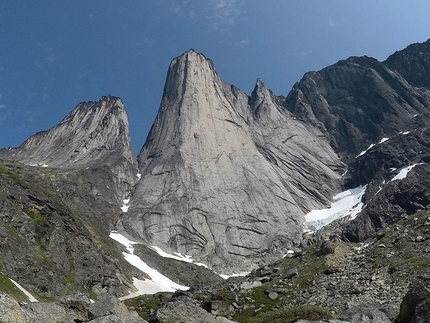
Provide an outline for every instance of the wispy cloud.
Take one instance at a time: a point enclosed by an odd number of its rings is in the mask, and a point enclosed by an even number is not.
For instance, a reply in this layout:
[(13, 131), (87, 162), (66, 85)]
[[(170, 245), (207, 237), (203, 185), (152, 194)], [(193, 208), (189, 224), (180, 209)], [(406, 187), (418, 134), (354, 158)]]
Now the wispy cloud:
[(336, 19), (332, 17), (328, 17), (328, 25), (331, 27), (335, 27), (341, 24), (342, 23), (342, 19), (340, 20)]
[(42, 53), (45, 53), (45, 60), (50, 63), (53, 63), (59, 60), (60, 58), (58, 54), (56, 52), (55, 48), (48, 43), (46, 42), (36, 41), (36, 46), (42, 50)]
[(251, 44), (252, 43), (248, 40), (244, 39), (236, 42), (235, 43), (236, 46), (245, 47)]
[(200, 17), (210, 22), (209, 23), (211, 28), (218, 30), (223, 30), (234, 24), (241, 11), (244, 4), (244, 0), (210, 0), (206, 1), (196, 0), (184, 0), (180, 2), (178, 1), (174, 6), (170, 8), (171, 12), (178, 17), (192, 19)]
[(237, 17), (240, 13), (240, 11), (243, 5), (243, 0), (210, 0), (210, 10), (211, 12), (209, 18), (210, 18), (212, 27), (216, 29), (221, 29), (227, 26), (234, 24)]
[(194, 18), (196, 15), (195, 9), (192, 0), (185, 0), (170, 9), (172, 12), (179, 17), (184, 18)]

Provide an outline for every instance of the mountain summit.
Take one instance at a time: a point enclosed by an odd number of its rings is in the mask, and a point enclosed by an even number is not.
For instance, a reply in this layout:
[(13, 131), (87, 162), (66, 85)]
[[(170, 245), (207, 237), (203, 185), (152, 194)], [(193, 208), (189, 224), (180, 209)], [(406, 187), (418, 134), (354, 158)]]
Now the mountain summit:
[(203, 55), (190, 50), (171, 62), (158, 115), (143, 147), (138, 156), (139, 169), (143, 176), (136, 187), (129, 211), (122, 217), (122, 224), (129, 233), (144, 239), (148, 244), (158, 246), (165, 250), (188, 254), (213, 266), (219, 271), (245, 270), (256, 265), (281, 257), (287, 250), (300, 242), (304, 215), (309, 209), (323, 207), (339, 187), (342, 164), (324, 136), (319, 130), (300, 121), (280, 105), (279, 100), (258, 79), (251, 98), (236, 88), (221, 81), (211, 61)]
[(134, 185), (137, 171), (137, 164), (131, 148), (129, 132), (128, 118), (121, 99), (109, 95), (103, 97), (97, 102), (82, 102), (71, 111), (60, 123), (49, 130), (39, 132), (32, 136), (17, 148), (0, 149), (0, 158), (15, 160), (28, 165), (35, 166), (53, 167), (67, 169), (75, 169), (89, 167), (98, 168), (104, 165), (109, 167), (118, 187), (114, 189), (119, 196), (128, 195)]

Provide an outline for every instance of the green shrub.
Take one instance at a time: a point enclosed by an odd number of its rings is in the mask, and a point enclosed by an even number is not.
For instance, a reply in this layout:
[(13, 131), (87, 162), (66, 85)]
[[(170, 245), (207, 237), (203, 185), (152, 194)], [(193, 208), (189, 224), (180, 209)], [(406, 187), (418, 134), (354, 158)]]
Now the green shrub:
[(6, 293), (17, 301), (22, 302), (29, 302), (29, 300), (27, 296), (17, 287), (15, 285), (7, 276), (0, 272), (0, 291)]

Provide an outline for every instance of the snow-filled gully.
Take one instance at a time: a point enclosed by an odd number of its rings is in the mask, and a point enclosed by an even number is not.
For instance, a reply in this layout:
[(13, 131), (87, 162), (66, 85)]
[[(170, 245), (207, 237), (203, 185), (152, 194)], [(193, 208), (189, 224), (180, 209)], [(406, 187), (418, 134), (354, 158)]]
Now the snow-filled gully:
[(131, 264), (143, 272), (150, 276), (150, 279), (141, 280), (133, 277), (133, 284), (138, 291), (121, 298), (121, 300), (131, 298), (145, 294), (154, 294), (160, 292), (173, 292), (177, 290), (187, 290), (189, 287), (178, 284), (174, 282), (154, 269), (150, 267), (136, 255), (134, 255), (134, 249), (133, 245), (137, 243), (130, 240), (121, 234), (115, 231), (110, 233), (110, 238), (125, 246), (127, 251), (123, 253), (125, 259)]
[[(365, 206), (361, 200), (366, 190), (367, 185), (361, 186), (348, 190), (342, 192), (333, 197), (333, 202), (328, 209), (312, 210), (305, 215), (305, 221), (304, 230), (307, 232), (313, 232), (334, 221), (334, 220), (348, 216), (352, 221)], [(419, 165), (423, 164), (422, 162), (402, 168), (389, 182), (405, 179), (410, 170)], [(380, 143), (385, 142), (388, 138), (383, 138)], [(375, 195), (379, 193), (382, 189), (381, 186)], [(398, 169), (391, 169), (392, 173)], [(364, 155), (366, 153), (364, 152), (358, 156)], [(385, 181), (383, 185), (387, 184)], [(372, 146), (367, 149), (370, 149)]]

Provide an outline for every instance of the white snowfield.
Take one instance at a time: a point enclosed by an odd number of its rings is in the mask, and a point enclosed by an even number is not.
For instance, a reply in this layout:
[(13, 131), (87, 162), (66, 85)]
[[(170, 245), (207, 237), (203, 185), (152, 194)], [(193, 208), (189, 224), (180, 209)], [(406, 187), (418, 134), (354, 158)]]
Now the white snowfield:
[(331, 204), (330, 208), (318, 210), (313, 210), (305, 215), (305, 231), (315, 231), (339, 218), (348, 216), (353, 220), (360, 211), (361, 211), (364, 205), (361, 201), (362, 197), (366, 191), (367, 185), (356, 187), (356, 188), (344, 191), (333, 197), (334, 202)]
[(175, 252), (174, 255), (165, 252), (160, 248), (155, 246), (151, 246), (152, 249), (158, 253), (161, 257), (174, 259), (177, 260), (189, 263), (192, 263), (198, 266), (201, 266), (207, 268), (209, 267), (206, 264), (202, 263), (196, 263), (192, 258), (192, 256), (188, 255), (183, 255), (180, 253)]
[(392, 182), (390, 181), (400, 180), (406, 178), (409, 171), (413, 169), (415, 166), (425, 164), (423, 163), (418, 163), (404, 168), (400, 170), (400, 172), (389, 181)]
[(174, 292), (177, 290), (188, 290), (189, 287), (178, 284), (174, 282), (154, 269), (150, 267), (137, 256), (134, 253), (134, 249), (133, 245), (137, 243), (130, 240), (118, 232), (112, 231), (109, 236), (113, 239), (126, 247), (127, 252), (123, 252), (124, 258), (131, 264), (151, 277), (148, 279), (140, 280), (136, 278), (133, 278), (133, 284), (137, 290), (137, 292), (131, 293), (125, 297), (119, 298), (122, 300), (146, 294), (154, 294), (158, 292)]
[(23, 292), (28, 298), (30, 302), (38, 302), (38, 300), (29, 292), (18, 283), (12, 279), (10, 278), (9, 278), (15, 285), (15, 286)]
[[(331, 204), (330, 208), (318, 210), (313, 210), (305, 215), (305, 222), (304, 231), (315, 231), (337, 219), (348, 216), (353, 220), (357, 215), (363, 209), (364, 205), (361, 201), (362, 197), (366, 191), (367, 185), (365, 185), (339, 193), (333, 198), (334, 202)], [(407, 173), (415, 167), (425, 163), (418, 163), (401, 169), (398, 174), (393, 177), (390, 181), (401, 180), (407, 177)], [(381, 186), (375, 195), (379, 193), (382, 189)], [(396, 168), (391, 168), (390, 171), (396, 171)], [(386, 185), (385, 181), (381, 184)], [(381, 142), (385, 139), (384, 137)]]

